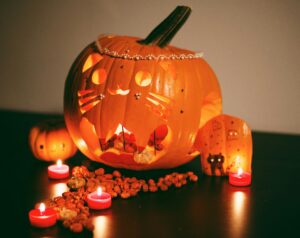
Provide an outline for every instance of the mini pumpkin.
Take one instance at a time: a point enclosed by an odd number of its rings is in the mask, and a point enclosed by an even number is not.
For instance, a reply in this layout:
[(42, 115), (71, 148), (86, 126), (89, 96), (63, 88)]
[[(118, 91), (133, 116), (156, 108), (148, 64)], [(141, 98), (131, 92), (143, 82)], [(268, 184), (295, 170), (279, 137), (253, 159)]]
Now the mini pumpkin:
[(252, 154), (252, 138), (251, 131), (247, 124), (241, 119), (223, 114), (213, 118), (209, 121), (200, 129), (195, 142), (195, 146), (201, 153), (201, 162), (202, 170), (205, 174), (209, 175), (224, 176), (231, 172), (237, 172), (238, 168), (242, 168), (244, 171), (251, 172)]
[(192, 51), (174, 47), (168, 44), (187, 19), (191, 11), (189, 7), (179, 6), (159, 25), (152, 31), (146, 39), (142, 39), (135, 37), (111, 35), (101, 36), (83, 50), (72, 65), (65, 84), (64, 107), (66, 125), (75, 143), (82, 152), (92, 160), (116, 167), (139, 170), (176, 167), (193, 159), (199, 152), (194, 149), (194, 143), (198, 130), (211, 118), (220, 114), (222, 110), (222, 101), (220, 87), (214, 72), (201, 55)]
[(31, 128), (29, 135), (29, 142), (31, 150), (36, 158), (46, 161), (55, 161), (59, 159), (61, 160), (65, 160), (73, 156), (76, 152), (77, 148), (70, 136), (68, 132), (63, 119), (53, 119), (51, 120), (47, 120), (40, 123)]

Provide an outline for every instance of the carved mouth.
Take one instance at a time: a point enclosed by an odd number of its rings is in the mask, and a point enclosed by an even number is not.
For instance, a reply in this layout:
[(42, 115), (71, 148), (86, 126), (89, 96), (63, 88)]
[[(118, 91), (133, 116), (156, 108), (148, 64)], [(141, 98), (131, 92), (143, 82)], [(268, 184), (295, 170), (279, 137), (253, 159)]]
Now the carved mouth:
[[(134, 134), (128, 130), (121, 124), (119, 124), (113, 136), (107, 141), (106, 142), (104, 138), (100, 139), (100, 145), (102, 149), (102, 151), (104, 151), (110, 148), (118, 149), (120, 151), (128, 153), (141, 153), (146, 147), (139, 146), (136, 144), (136, 140)], [(161, 151), (164, 147), (162, 144), (163, 139), (164, 140), (168, 133), (168, 128), (166, 125), (162, 125), (156, 129), (151, 134), (149, 138), (147, 146), (153, 147), (154, 153), (158, 152), (156, 151)]]
[(83, 139), (88, 146), (89, 150), (94, 154), (100, 158), (106, 158), (105, 154), (109, 153), (113, 153), (117, 155), (126, 154), (138, 164), (148, 164), (152, 163), (157, 160), (160, 154), (163, 153), (165, 148), (170, 140), (171, 135), (171, 131), (169, 127), (164, 124), (157, 127), (149, 136), (148, 142), (146, 146), (141, 146), (136, 143), (136, 139), (134, 133), (125, 128), (122, 124), (119, 124), (114, 133), (107, 141), (105, 138), (100, 138), (97, 134), (94, 126), (87, 118), (83, 117), (80, 123), (80, 129)]

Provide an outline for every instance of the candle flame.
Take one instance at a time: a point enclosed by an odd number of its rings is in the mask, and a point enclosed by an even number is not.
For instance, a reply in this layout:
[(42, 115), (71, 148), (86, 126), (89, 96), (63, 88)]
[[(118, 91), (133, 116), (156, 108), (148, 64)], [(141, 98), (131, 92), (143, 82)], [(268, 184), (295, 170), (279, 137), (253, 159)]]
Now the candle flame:
[(43, 213), (44, 212), (46, 208), (44, 203), (41, 203), (39, 207), (40, 213)]
[(102, 191), (101, 187), (98, 187), (97, 190), (97, 196), (101, 196), (102, 192)]
[(61, 167), (62, 165), (62, 161), (60, 159), (56, 161), (58, 162), (56, 163), (58, 167)]
[(237, 175), (240, 176), (243, 174), (243, 169), (242, 168), (238, 168)]

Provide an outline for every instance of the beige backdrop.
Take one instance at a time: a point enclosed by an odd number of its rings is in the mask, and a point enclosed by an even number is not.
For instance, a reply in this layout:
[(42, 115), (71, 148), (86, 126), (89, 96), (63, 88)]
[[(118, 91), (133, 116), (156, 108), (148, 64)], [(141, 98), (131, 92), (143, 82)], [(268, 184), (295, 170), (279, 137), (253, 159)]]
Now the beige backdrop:
[(85, 46), (96, 38), (99, 33), (111, 33), (138, 36), (143, 37), (179, 4), (190, 5), (193, 10), (191, 17), (172, 42), (173, 45), (205, 53), (205, 58), (215, 70), (221, 84), (224, 101), (224, 112), (244, 118), (253, 129), (279, 132), (300, 133), (300, 37), (300, 1), (296, 0), (195, 0), (191, 1), (163, 0), (134, 0), (130, 1), (120, 0), (61, 0), (33, 1), (0, 0), (0, 65), (1, 69), (0, 108), (44, 112), (62, 112), (64, 83), (68, 71), (74, 59)]

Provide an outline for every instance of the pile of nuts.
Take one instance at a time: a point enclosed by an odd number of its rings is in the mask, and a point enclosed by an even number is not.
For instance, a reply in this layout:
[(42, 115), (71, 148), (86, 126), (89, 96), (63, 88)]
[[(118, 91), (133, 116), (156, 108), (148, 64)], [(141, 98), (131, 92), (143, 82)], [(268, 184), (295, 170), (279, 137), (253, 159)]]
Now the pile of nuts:
[(55, 197), (46, 201), (45, 200), (46, 206), (54, 209), (59, 213), (59, 218), (62, 222), (64, 227), (68, 228), (73, 232), (77, 233), (81, 232), (85, 229), (91, 231), (94, 229), (91, 218), (90, 212), (86, 202), (86, 198), (87, 194), (96, 191), (99, 186), (105, 191), (110, 194), (113, 198), (120, 197), (124, 199), (135, 196), (140, 192), (155, 192), (159, 190), (164, 191), (168, 190), (172, 186), (179, 188), (190, 182), (188, 181), (195, 182), (199, 179), (193, 172), (181, 173), (174, 172), (161, 177), (156, 181), (152, 179), (146, 180), (142, 179), (138, 179), (135, 177), (124, 177), (117, 169), (111, 173), (106, 173), (102, 167), (92, 172), (88, 170), (86, 166), (75, 166), (72, 171), (72, 178), (66, 183), (70, 189), (70, 192), (65, 192), (60, 196)]
[(60, 196), (55, 197), (46, 201), (45, 202), (46, 206), (52, 208), (57, 211), (58, 215), (58, 219), (62, 221), (64, 227), (69, 228), (73, 232), (77, 233), (82, 232), (84, 227), (85, 229), (92, 231), (94, 228), (90, 217), (90, 213), (89, 208), (85, 205), (85, 200), (87, 193), (82, 189), (77, 190), (79, 191), (65, 192)]

